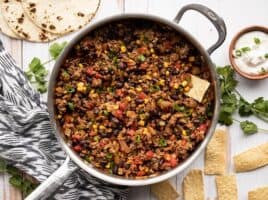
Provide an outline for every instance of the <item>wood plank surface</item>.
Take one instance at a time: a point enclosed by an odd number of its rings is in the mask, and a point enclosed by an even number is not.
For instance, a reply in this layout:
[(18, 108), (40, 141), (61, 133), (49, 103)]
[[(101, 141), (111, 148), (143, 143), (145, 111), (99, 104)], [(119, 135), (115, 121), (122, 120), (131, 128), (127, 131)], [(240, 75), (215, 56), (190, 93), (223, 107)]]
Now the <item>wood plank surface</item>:
[[(235, 1), (225, 0), (135, 0), (102, 0), (100, 8), (93, 22), (115, 14), (134, 12), (153, 14), (171, 20), (173, 19), (182, 6), (191, 3), (199, 3), (208, 6), (221, 16), (224, 20), (228, 29), (228, 33), (225, 43), (216, 51), (211, 56), (213, 61), (221, 66), (229, 63), (228, 56), (228, 48), (233, 35), (243, 28), (252, 25), (262, 25), (268, 27), (268, 17), (267, 12), (268, 4), (268, 0), (260, 0), (256, 1), (248, 0), (237, 0)], [(5, 47), (12, 55), (20, 66), (21, 66), (25, 71), (31, 59), (35, 56), (40, 58), (44, 61), (49, 60), (48, 48), (51, 43), (47, 44), (39, 44), (10, 39), (0, 33), (0, 38), (3, 42)], [(217, 40), (217, 34), (211, 23), (203, 16), (193, 11), (188, 11), (179, 24), (195, 37), (203, 45), (207, 48)], [(234, 124), (229, 128), (231, 142), (230, 143), (230, 157), (248, 148), (259, 144), (268, 139), (268, 134), (260, 133), (247, 137), (245, 137), (241, 131), (238, 124)], [(247, 192), (255, 188), (268, 184), (268, 179), (263, 177), (268, 177), (268, 172), (267, 167), (249, 173), (237, 174), (239, 200), (243, 200), (247, 199)], [(267, 87), (268, 83), (268, 79), (261, 81), (249, 81), (238, 76), (239, 83), (238, 87), (242, 94), (250, 100), (252, 100), (258, 96), (262, 96), (268, 99)], [(9, 185), (8, 180), (8, 175), (0, 174), (0, 200), (21, 200), (22, 196), (20, 192)], [(142, 187), (131, 188), (128, 200), (152, 200), (156, 199), (151, 194), (149, 185)], [(180, 174), (174, 177), (170, 181), (181, 194), (181, 185), (183, 178), (191, 168), (203, 168), (204, 159), (203, 154), (192, 164), (192, 166)], [(216, 199), (216, 195), (215, 182), (214, 177), (210, 176), (205, 176), (206, 198)], [(268, 124), (252, 117), (258, 125), (264, 128), (268, 128)], [(78, 33), (74, 33), (60, 39), (59, 41), (64, 41), (69, 40)], [(232, 162), (229, 167), (229, 172), (234, 172)], [(52, 62), (47, 67), (50, 71), (54, 67)], [(46, 100), (46, 94), (42, 97)]]

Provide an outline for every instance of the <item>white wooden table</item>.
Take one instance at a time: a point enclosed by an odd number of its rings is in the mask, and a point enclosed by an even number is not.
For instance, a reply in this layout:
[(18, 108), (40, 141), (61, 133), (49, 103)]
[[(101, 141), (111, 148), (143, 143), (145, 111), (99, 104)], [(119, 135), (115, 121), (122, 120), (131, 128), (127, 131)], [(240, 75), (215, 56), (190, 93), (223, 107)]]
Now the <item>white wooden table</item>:
[[(267, 15), (268, 4), (267, 0), (179, 0), (102, 0), (100, 8), (94, 20), (98, 20), (111, 15), (122, 13), (131, 12), (148, 13), (160, 16), (164, 18), (172, 20), (180, 8), (184, 5), (190, 3), (201, 3), (211, 8), (225, 20), (228, 32), (226, 41), (212, 56), (212, 60), (218, 65), (224, 65), (229, 63), (228, 56), (228, 49), (230, 41), (234, 34), (246, 26), (260, 24), (258, 25), (268, 26), (268, 13)], [(10, 52), (20, 66), (25, 70), (33, 57), (36, 56), (40, 58), (44, 61), (49, 59), (48, 48), (49, 44), (40, 44), (14, 40), (0, 34), (0, 38), (3, 42), (6, 49)], [(180, 24), (197, 38), (205, 47), (209, 47), (217, 38), (216, 32), (211, 24), (204, 17), (191, 11), (184, 16)], [(231, 151), (230, 162), (233, 155), (238, 153), (248, 148), (264, 142), (268, 140), (268, 134), (263, 133), (259, 133), (252, 136), (245, 137), (241, 131), (238, 124), (234, 124), (229, 130), (230, 134), (230, 153)], [(268, 167), (264, 167), (253, 172), (240, 174), (237, 174), (238, 187), (239, 193), (239, 200), (243, 200), (247, 199), (247, 192), (252, 189), (261, 186), (268, 185)], [(251, 100), (259, 96), (262, 96), (268, 99), (267, 87), (268, 83), (268, 79), (261, 81), (249, 81), (239, 77), (239, 89), (244, 96)], [(10, 186), (8, 182), (8, 174), (0, 175), (0, 200), (21, 200), (22, 196), (20, 192)], [(132, 188), (129, 197), (132, 200), (141, 200), (154, 199), (150, 191), (150, 186), (144, 187)], [(214, 177), (205, 177), (206, 198), (214, 199), (216, 197), (215, 182)], [(181, 185), (182, 179), (189, 169), (183, 173), (169, 180), (181, 194)], [(192, 168), (203, 168), (203, 155), (193, 163)], [(261, 126), (267, 129), (268, 125), (256, 119), (253, 119)], [(60, 41), (70, 40), (74, 34), (60, 39)], [(232, 161), (229, 167), (229, 173), (234, 173)], [(48, 68), (50, 71), (53, 66), (52, 62)]]

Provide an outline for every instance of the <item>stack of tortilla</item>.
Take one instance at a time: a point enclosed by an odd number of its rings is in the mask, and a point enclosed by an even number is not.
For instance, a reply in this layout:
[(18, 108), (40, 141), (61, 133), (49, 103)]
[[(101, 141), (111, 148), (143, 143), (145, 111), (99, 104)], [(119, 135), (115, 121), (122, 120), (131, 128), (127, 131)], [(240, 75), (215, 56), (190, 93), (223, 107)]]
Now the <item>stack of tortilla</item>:
[(91, 21), (98, 9), (99, 8), (100, 0), (52, 0), (0, 0), (0, 31), (6, 35), (13, 38), (26, 40), (34, 42), (46, 42), (51, 41), (59, 37), (82, 28)]

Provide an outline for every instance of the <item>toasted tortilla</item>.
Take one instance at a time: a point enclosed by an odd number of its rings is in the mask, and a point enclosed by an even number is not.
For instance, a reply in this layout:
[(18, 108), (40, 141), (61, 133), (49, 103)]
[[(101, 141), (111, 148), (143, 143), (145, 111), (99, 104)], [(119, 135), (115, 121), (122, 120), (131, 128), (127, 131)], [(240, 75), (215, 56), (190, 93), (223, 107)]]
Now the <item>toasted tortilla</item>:
[(176, 191), (174, 187), (171, 185), (169, 181), (165, 181), (155, 184), (151, 185), (151, 190), (152, 192), (158, 200), (174, 200), (178, 198), (179, 196), (179, 195)]
[(198, 102), (202, 102), (202, 100), (208, 88), (209, 88), (210, 84), (207, 80), (200, 79), (199, 77), (192, 75), (191, 74), (191, 78), (192, 88), (187, 92), (184, 94), (186, 95), (198, 101)]
[[(13, 38), (18, 39), (20, 39), (20, 37), (14, 33), (11, 29), (7, 24), (2, 14), (2, 12), (0, 12), (0, 32), (1, 32), (6, 35)], [(1, 4), (3, 2), (1, 1), (0, 1)]]
[(36, 26), (24, 13), (20, 0), (1, 0), (1, 10), (4, 17), (8, 25), (13, 32), (23, 39), (30, 41), (37, 42), (47, 42), (55, 39), (59, 37), (59, 35), (52, 34), (45, 31)]
[(236, 177), (233, 175), (229, 175), (225, 176), (217, 176), (216, 179), (216, 184), (218, 196), (218, 200), (237, 200), (238, 198), (238, 194), (236, 181)]
[(221, 129), (216, 129), (216, 130), (212, 138), (207, 146), (205, 156), (205, 166), (204, 173), (208, 175), (223, 175), (226, 173), (227, 165), (227, 158), (228, 144), (227, 146), (228, 140), (228, 134), (226, 128), (225, 130)]
[(265, 143), (250, 149), (235, 156), (234, 157), (234, 164), (236, 172), (242, 172), (249, 171), (268, 165), (268, 143)]
[(249, 191), (248, 196), (248, 200), (264, 200), (268, 198), (268, 186), (264, 187), (261, 187), (251, 191)]
[(202, 171), (197, 169), (193, 169), (184, 177), (183, 184), (183, 190), (184, 200), (205, 200), (204, 184), (203, 179), (203, 175)]
[(91, 21), (98, 9), (99, 8), (100, 0), (59, 0), (22, 0), (23, 8), (27, 14), (36, 25), (45, 30), (52, 33), (59, 34), (63, 34), (67, 33), (72, 32), (81, 28)]

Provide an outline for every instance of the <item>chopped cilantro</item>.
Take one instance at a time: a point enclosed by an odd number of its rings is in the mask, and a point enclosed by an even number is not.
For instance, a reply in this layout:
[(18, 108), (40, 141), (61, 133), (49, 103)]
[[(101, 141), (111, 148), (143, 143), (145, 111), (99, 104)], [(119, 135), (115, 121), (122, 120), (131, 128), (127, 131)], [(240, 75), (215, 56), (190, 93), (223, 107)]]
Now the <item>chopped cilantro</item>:
[(255, 44), (259, 45), (261, 42), (259, 38), (255, 37), (254, 40)]

